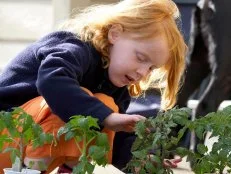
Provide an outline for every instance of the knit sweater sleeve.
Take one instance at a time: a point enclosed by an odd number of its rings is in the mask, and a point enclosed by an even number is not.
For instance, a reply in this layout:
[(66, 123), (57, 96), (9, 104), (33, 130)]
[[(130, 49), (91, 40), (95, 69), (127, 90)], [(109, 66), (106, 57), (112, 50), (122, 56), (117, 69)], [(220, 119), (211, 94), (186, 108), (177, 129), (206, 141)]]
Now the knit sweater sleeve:
[(91, 58), (88, 51), (90, 51), (86, 47), (81, 41), (77, 41), (72, 39), (61, 42), (59, 38), (40, 47), (36, 52), (36, 56), (39, 61), (42, 61), (38, 71), (38, 77), (36, 82), (36, 86), (39, 94), (43, 96), (53, 112), (59, 116), (63, 121), (67, 122), (71, 116), (75, 115), (79, 115), (92, 116), (99, 119), (99, 123), (102, 124), (103, 120), (114, 111), (106, 106), (96, 98), (90, 96), (84, 91), (80, 87), (80, 82), (84, 75), (87, 71), (91, 63)]

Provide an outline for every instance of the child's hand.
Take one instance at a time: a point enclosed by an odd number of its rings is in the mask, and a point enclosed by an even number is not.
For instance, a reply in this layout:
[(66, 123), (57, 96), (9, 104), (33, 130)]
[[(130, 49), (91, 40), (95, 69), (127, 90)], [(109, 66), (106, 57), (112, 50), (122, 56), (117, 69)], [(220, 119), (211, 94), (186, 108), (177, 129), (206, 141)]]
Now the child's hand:
[[(182, 158), (178, 158), (180, 159), (165, 159), (163, 162), (163, 166), (166, 168), (177, 168), (177, 164), (182, 161)], [(135, 167), (135, 174), (136, 174), (140, 173), (141, 167)], [(152, 164), (155, 166), (157, 166), (157, 163), (155, 162)], [(145, 161), (144, 162), (145, 164)]]
[(179, 159), (174, 159), (168, 160), (170, 159), (165, 159), (163, 164), (165, 167), (176, 168), (178, 163), (182, 161), (182, 158), (177, 158)]
[(103, 125), (107, 128), (114, 131), (118, 132), (120, 131), (129, 132), (133, 132), (134, 130), (135, 125), (138, 121), (142, 119), (146, 119), (146, 118), (140, 115), (132, 115), (126, 114), (112, 113), (104, 120)]

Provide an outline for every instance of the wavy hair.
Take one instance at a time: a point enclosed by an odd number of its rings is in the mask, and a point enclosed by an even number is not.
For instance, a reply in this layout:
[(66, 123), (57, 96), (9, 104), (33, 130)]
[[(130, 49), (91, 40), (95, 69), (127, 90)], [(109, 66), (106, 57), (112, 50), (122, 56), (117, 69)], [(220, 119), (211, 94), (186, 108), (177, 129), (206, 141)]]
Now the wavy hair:
[(109, 50), (110, 44), (108, 40), (108, 32), (111, 26), (115, 24), (118, 24), (122, 26), (124, 32), (131, 34), (135, 34), (136, 39), (144, 39), (157, 36), (161, 34), (166, 37), (168, 43), (170, 54), (170, 60), (162, 67), (152, 71), (145, 79), (138, 83), (130, 85), (129, 88), (130, 95), (134, 97), (139, 96), (146, 90), (150, 88), (159, 88), (161, 92), (161, 109), (166, 110), (172, 108), (175, 104), (177, 94), (179, 90), (183, 73), (185, 68), (185, 59), (187, 48), (177, 22), (180, 18), (179, 11), (175, 3), (171, 0), (124, 0), (115, 4), (91, 6), (85, 9), (80, 13), (64, 23), (61, 28), (73, 32), (80, 37), (81, 40), (91, 42), (96, 49), (101, 53), (105, 69), (109, 64)]

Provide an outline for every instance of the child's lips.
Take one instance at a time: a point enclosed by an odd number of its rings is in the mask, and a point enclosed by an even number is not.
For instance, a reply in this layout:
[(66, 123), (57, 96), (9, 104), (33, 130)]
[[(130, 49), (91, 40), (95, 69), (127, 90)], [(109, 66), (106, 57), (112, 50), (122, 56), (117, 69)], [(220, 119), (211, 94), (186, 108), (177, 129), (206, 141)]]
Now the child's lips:
[(131, 83), (135, 82), (135, 79), (127, 75), (125, 75), (126, 78), (129, 83)]

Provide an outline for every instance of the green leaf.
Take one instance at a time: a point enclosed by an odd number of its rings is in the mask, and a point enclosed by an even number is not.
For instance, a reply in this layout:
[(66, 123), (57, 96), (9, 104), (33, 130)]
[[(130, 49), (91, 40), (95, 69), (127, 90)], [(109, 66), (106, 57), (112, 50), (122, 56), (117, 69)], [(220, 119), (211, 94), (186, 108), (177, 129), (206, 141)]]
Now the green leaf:
[(155, 145), (156, 144), (158, 140), (161, 140), (159, 139), (163, 136), (162, 135), (160, 132), (156, 132), (154, 135), (154, 139), (152, 143), (152, 145)]
[(14, 141), (7, 135), (0, 135), (0, 150), (1, 152), (4, 145), (4, 143), (10, 143)]
[(178, 143), (185, 133), (187, 129), (187, 127), (183, 127), (178, 133), (177, 140), (178, 138), (178, 142), (176, 143)]
[(65, 135), (65, 141), (67, 141), (75, 137), (75, 132), (67, 132)]
[(221, 162), (226, 161), (227, 161), (227, 159), (228, 151), (225, 149), (223, 149), (219, 151), (219, 157), (221, 160)]
[(213, 144), (212, 151), (217, 152), (222, 148), (222, 144), (218, 143), (220, 142), (216, 142)]
[(131, 161), (130, 165), (134, 166), (136, 168), (141, 166), (142, 165), (142, 161), (138, 160), (131, 160)]
[(132, 145), (131, 151), (135, 151), (142, 146), (143, 146), (143, 140), (142, 139), (136, 138)]
[(72, 116), (70, 121), (71, 125), (75, 127), (79, 127), (84, 130), (87, 130), (91, 128), (95, 128), (100, 129), (100, 126), (99, 128), (97, 121), (99, 120), (90, 116), (85, 117), (80, 115), (77, 116)]
[(53, 135), (45, 133), (41, 133), (38, 138), (35, 139), (31, 142), (35, 142), (33, 144), (33, 148), (36, 148), (40, 146), (43, 146), (44, 144), (51, 143), (53, 139)]
[(76, 174), (85, 174), (86, 173), (85, 164), (84, 162), (80, 161), (77, 166), (76, 165), (73, 169), (73, 173)]
[(95, 139), (97, 136), (98, 133), (100, 133), (94, 130), (86, 130), (85, 134), (87, 138), (86, 137), (87, 142), (90, 141), (95, 140)]
[(204, 127), (200, 125), (198, 125), (195, 130), (195, 132), (198, 138), (201, 139), (203, 138), (204, 132)]
[(149, 161), (146, 161), (145, 167), (147, 170), (148, 171), (150, 172), (148, 173), (154, 173), (155, 169), (155, 168), (154, 164)]
[(226, 115), (230, 115), (231, 113), (231, 106), (226, 106), (228, 107), (225, 107), (222, 111), (223, 114)]
[(100, 129), (99, 125), (98, 124), (98, 119), (96, 118), (90, 117), (92, 116), (87, 116), (88, 124), (88, 126), (89, 130), (91, 128), (96, 128)]
[(210, 166), (212, 165), (208, 162), (210, 161), (205, 160), (207, 159), (205, 158), (201, 161), (201, 165), (200, 165), (202, 170), (204, 173), (211, 172)]
[(41, 139), (36, 138), (38, 139), (35, 139), (31, 142), (34, 142), (32, 144), (33, 148), (39, 147), (41, 143), (40, 140)]
[(70, 132), (70, 130), (67, 125), (66, 123), (66, 125), (60, 128), (59, 129), (57, 133), (57, 138), (59, 139), (62, 135), (67, 133), (69, 130)]
[(137, 136), (141, 139), (143, 138), (143, 134), (145, 134), (146, 130), (145, 121), (142, 120), (138, 122), (135, 126), (135, 132)]
[(160, 164), (162, 164), (162, 162), (160, 158), (161, 157), (159, 157), (155, 155), (151, 155), (151, 161), (152, 161), (159, 165)]
[(95, 166), (88, 162), (86, 165), (86, 171), (89, 173), (87, 174), (92, 174), (94, 170)]
[(48, 141), (49, 135), (44, 133), (41, 133), (39, 137), (41, 141), (46, 143)]
[(206, 153), (208, 150), (207, 146), (206, 146), (203, 144), (198, 144), (197, 147), (198, 152), (202, 155)]
[(216, 154), (214, 154), (210, 153), (209, 155), (207, 155), (208, 162), (209, 161), (216, 164), (219, 163), (219, 158), (217, 154), (217, 151)]
[(139, 173), (140, 174), (146, 174), (145, 168), (144, 170), (142, 167)]
[(11, 113), (13, 114), (11, 115), (15, 115), (16, 113), (16, 115), (22, 113), (23, 112), (24, 114), (24, 110), (22, 108), (18, 107), (14, 107), (11, 109), (13, 109)]
[(96, 145), (99, 146), (105, 147), (108, 152), (110, 149), (109, 142), (107, 134), (98, 132), (97, 136), (96, 137)]
[(22, 134), (22, 138), (23, 138), (25, 143), (28, 144), (31, 139), (33, 139), (34, 136), (32, 131), (33, 130), (29, 129)]
[(1, 111), (0, 113), (0, 134), (3, 130), (4, 128), (5, 130), (5, 126), (6, 127), (4, 122), (2, 118)]
[(43, 132), (43, 131), (40, 125), (39, 125), (35, 123), (33, 123), (31, 129), (32, 127), (32, 133), (34, 137), (39, 137), (41, 132)]
[(187, 156), (189, 154), (189, 150), (185, 148), (181, 147), (177, 147), (179, 148), (176, 148), (176, 153), (182, 157)]
[(78, 125), (81, 129), (85, 130), (89, 129), (88, 120), (88, 119), (84, 117), (85, 118), (79, 118), (78, 121)]
[(93, 159), (97, 161), (97, 160), (102, 158), (105, 157), (106, 152), (107, 152), (104, 147), (102, 147), (93, 145), (91, 146), (90, 146), (89, 150), (89, 154), (92, 158)]
[(147, 155), (147, 150), (145, 149), (144, 149), (137, 151), (133, 151), (132, 153), (134, 156), (135, 157), (139, 159), (145, 159)]
[(30, 130), (32, 123), (33, 125), (33, 120), (31, 116), (23, 112), (20, 116), (19, 114), (18, 120), (20, 120), (20, 124), (23, 130), (22, 129), (22, 133), (26, 132), (29, 128)]

